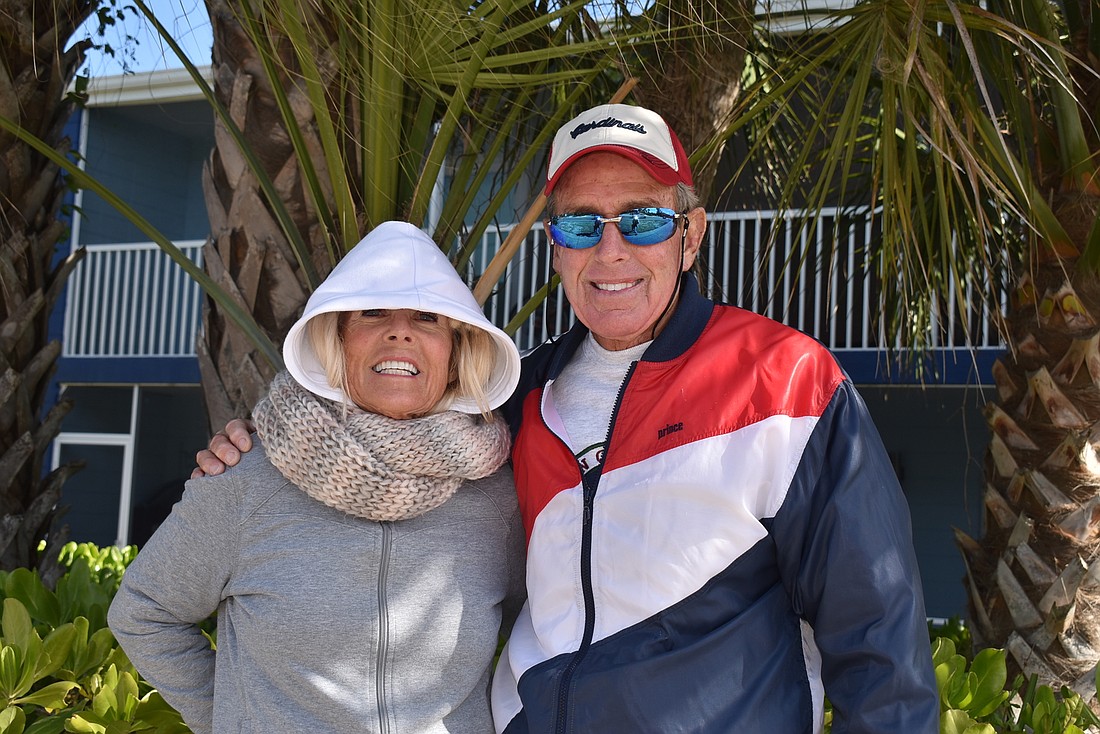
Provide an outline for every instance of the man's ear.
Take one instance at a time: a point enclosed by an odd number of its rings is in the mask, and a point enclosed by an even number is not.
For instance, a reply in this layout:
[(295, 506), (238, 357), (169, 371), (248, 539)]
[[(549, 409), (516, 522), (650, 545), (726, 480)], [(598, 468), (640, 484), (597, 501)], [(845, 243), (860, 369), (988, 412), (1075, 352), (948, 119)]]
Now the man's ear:
[(685, 240), (682, 271), (687, 272), (693, 265), (704, 238), (707, 225), (705, 210), (701, 207), (696, 207), (687, 213), (687, 231)]

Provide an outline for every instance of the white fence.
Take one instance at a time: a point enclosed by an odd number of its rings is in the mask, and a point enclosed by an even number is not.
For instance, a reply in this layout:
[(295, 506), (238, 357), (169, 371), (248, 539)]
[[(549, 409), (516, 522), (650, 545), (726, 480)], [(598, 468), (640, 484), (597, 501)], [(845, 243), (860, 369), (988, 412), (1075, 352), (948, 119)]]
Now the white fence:
[[(873, 313), (878, 307), (878, 286), (866, 267), (866, 253), (872, 234), (866, 217), (853, 217), (836, 210), (825, 210), (811, 228), (801, 227), (801, 213), (765, 211), (708, 214), (708, 230), (702, 253), (707, 274), (704, 285), (710, 295), (779, 320), (811, 334), (834, 350), (880, 350), (885, 340), (873, 330)], [(64, 344), (65, 356), (125, 357), (193, 355), (201, 317), (201, 290), (152, 243), (122, 245), (91, 246), (69, 283)], [(504, 328), (551, 278), (550, 249), (540, 223), (535, 225), (485, 307), (491, 320)], [(557, 286), (514, 333), (518, 347), (525, 350), (568, 328), (575, 317)], [(1000, 346), (990, 315), (968, 292), (960, 297), (973, 304), (974, 325), (969, 336), (961, 331), (951, 308), (947, 323), (933, 325), (934, 344), (943, 348)], [(510, 231), (511, 225), (489, 232), (464, 270), (470, 283), (483, 271)], [(201, 241), (176, 243), (194, 262), (201, 262)], [(960, 294), (951, 294), (949, 303), (952, 307)]]
[[(69, 357), (151, 357), (194, 356), (195, 340), (201, 321), (201, 290), (187, 274), (153, 243), (88, 246), (86, 255), (74, 271), (68, 284), (62, 354)], [(202, 240), (175, 243), (189, 258), (201, 265)]]

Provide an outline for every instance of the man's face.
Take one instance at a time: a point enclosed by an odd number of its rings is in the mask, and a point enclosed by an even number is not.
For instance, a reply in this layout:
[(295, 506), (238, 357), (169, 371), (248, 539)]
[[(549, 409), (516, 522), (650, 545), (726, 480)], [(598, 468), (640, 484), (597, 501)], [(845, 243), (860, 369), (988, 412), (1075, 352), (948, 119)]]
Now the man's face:
[[(553, 249), (553, 266), (559, 274), (567, 297), (579, 320), (590, 329), (599, 344), (609, 350), (622, 350), (648, 341), (665, 326), (673, 308), (666, 310), (681, 275), (693, 265), (705, 229), (705, 213), (701, 207), (689, 212), (690, 222), (681, 265), (680, 245), (683, 223), (678, 226), (668, 240), (659, 244), (640, 246), (625, 242), (616, 224), (606, 223), (600, 243), (588, 249), (574, 250), (555, 245)], [(675, 188), (658, 183), (640, 166), (621, 156), (601, 151), (588, 154), (570, 166), (555, 188), (559, 213), (590, 213), (610, 217), (635, 208), (651, 206), (675, 208)]]

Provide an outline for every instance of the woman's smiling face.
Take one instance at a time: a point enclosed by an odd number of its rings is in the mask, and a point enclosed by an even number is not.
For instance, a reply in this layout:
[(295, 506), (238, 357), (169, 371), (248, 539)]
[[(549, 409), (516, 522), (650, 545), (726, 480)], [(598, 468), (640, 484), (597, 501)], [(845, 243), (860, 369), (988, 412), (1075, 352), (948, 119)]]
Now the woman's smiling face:
[(397, 419), (406, 419), (428, 414), (440, 402), (452, 378), (451, 357), (454, 344), (454, 329), (450, 319), (441, 315), (407, 309), (393, 310), (370, 309), (342, 313), (339, 320), (339, 329), (345, 360), (348, 397), (362, 409)]

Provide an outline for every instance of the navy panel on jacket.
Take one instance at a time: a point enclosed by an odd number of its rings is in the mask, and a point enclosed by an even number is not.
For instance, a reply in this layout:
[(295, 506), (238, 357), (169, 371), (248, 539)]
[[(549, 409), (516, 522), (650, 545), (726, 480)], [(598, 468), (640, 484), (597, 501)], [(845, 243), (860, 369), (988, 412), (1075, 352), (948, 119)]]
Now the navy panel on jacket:
[[(799, 623), (778, 575), (774, 546), (770, 539), (763, 540), (690, 598), (641, 623), (594, 644), (586, 651), (574, 675), (570, 693), (568, 731), (645, 732), (731, 732), (738, 731), (811, 732), (812, 711)], [(521, 695), (530, 711), (558, 711), (555, 695), (562, 670), (575, 655), (560, 655), (528, 671), (519, 682)], [(525, 722), (522, 714), (507, 727), (506, 732), (554, 732), (557, 721)], [(791, 686), (791, 680), (803, 680), (800, 690)], [(782, 691), (783, 705), (777, 705), (776, 694)]]
[(788, 587), (794, 610), (810, 623), (822, 660), (822, 679), (834, 712), (832, 733), (894, 731), (935, 733), (939, 728), (939, 704), (932, 669), (919, 571), (913, 548), (907, 503), (862, 399), (848, 381), (835, 394), (807, 446), (783, 506), (772, 522), (765, 522), (779, 550), (780, 573)]

